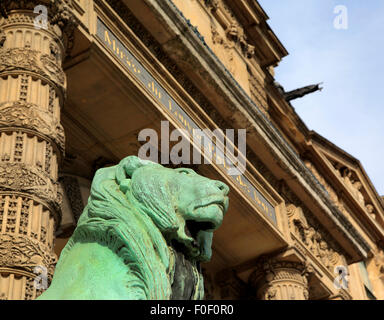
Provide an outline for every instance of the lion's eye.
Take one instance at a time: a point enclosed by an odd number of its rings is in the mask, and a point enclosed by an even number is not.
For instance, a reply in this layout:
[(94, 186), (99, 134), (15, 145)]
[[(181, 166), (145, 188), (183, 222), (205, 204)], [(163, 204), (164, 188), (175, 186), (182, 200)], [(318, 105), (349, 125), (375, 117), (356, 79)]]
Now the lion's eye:
[(187, 170), (179, 170), (179, 173), (185, 174), (189, 174), (191, 173)]

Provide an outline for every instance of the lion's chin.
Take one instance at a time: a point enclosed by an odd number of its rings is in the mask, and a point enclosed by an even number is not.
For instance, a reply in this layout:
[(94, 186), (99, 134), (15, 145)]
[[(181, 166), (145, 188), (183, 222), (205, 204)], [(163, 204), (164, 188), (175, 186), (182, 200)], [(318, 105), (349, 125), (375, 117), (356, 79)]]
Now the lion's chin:
[(169, 244), (178, 252), (183, 254), (188, 261), (204, 262), (209, 261), (212, 255), (212, 245), (213, 231), (221, 225), (225, 211), (227, 210), (228, 204), (223, 198), (219, 200), (217, 197), (209, 199), (206, 205), (202, 206), (201, 205), (191, 208), (192, 210), (183, 215), (184, 219), (179, 222), (184, 227), (180, 227), (177, 232), (172, 238)]
[(170, 244), (176, 251), (183, 254), (185, 258), (191, 261), (201, 262), (205, 262), (210, 260), (212, 254), (211, 247), (212, 245), (213, 231), (215, 227), (213, 223), (205, 221), (202, 222), (190, 220), (187, 220), (185, 224), (184, 230), (179, 229), (176, 236), (170, 240)]

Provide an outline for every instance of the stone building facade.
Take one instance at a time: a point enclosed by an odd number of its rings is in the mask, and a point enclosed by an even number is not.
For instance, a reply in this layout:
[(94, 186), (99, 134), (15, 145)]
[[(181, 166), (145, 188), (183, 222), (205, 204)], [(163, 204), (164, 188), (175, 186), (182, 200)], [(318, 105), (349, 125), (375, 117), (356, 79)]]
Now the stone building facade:
[(0, 299), (35, 299), (45, 288), (34, 285), (36, 278), (46, 275), (49, 286), (60, 251), (68, 240), (86, 203), (94, 170), (116, 163), (128, 154), (137, 154), (141, 145), (137, 136), (144, 127), (159, 131), (161, 120), (168, 120), (174, 128), (247, 129), (246, 173), (229, 177), (224, 168), (216, 164), (193, 166), (200, 174), (226, 182), (231, 188), (231, 204), (222, 226), (214, 235), (213, 259), (204, 266), (206, 299), (384, 299), (384, 204), (358, 160), (307, 127), (296, 113), (274, 80), (274, 69), (288, 53), (267, 24), (268, 16), (256, 0), (37, 0), (25, 1), (3, 0), (0, 7)]

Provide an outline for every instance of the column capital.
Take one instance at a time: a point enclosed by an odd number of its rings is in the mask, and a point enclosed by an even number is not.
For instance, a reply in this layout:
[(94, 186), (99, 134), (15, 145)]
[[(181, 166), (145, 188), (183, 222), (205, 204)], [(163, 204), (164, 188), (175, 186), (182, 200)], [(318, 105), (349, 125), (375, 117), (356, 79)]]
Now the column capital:
[(255, 269), (249, 279), (249, 283), (257, 291), (256, 295), (258, 299), (271, 300), (307, 300), (309, 296), (308, 285), (308, 277), (313, 271), (313, 267), (303, 262), (281, 260), (274, 258), (262, 257), (258, 262)]
[[(74, 13), (73, 0), (10, 0), (2, 0), (0, 7), (0, 28), (7, 25), (18, 24), (34, 24), (38, 15), (44, 12), (39, 10), (38, 6), (45, 6), (47, 10), (46, 12), (48, 20), (46, 30), (53, 32), (56, 36), (56, 40), (60, 40), (68, 52), (73, 47), (73, 34), (75, 29), (79, 22)], [(0, 45), (1, 43), (1, 32), (0, 34)], [(38, 13), (34, 12), (35, 8)]]

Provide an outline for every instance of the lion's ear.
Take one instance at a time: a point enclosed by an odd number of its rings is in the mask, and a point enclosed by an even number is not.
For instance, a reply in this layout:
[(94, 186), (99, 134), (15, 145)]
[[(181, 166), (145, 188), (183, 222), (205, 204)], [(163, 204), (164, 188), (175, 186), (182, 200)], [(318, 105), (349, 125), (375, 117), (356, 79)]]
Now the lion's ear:
[(139, 158), (136, 156), (129, 156), (120, 161), (120, 162), (116, 167), (116, 174), (115, 172), (117, 182), (120, 184), (126, 179), (132, 177), (134, 171), (141, 167), (149, 165), (154, 165), (155, 163), (151, 161), (147, 160), (143, 160)]

